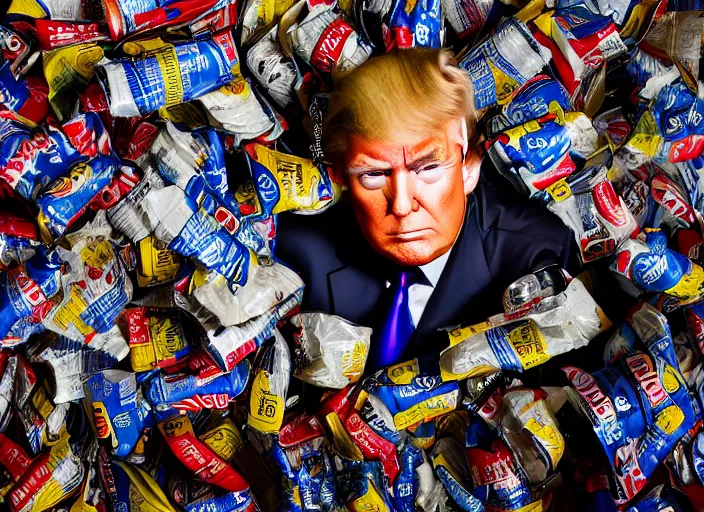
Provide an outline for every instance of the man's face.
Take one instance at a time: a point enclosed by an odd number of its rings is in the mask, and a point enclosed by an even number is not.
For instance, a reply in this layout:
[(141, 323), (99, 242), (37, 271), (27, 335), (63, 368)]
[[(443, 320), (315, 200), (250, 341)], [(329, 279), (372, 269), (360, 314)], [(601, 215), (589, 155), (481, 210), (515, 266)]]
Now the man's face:
[(463, 160), (466, 138), (463, 120), (449, 122), (445, 129), (430, 136), (411, 137), (399, 142), (366, 139), (355, 135), (350, 136), (345, 163), (347, 184), (358, 223), (368, 243), (379, 253), (396, 264), (407, 266), (423, 265), (439, 257), (451, 248), (461, 228), (464, 217), (467, 196), (476, 186), (479, 176), (479, 157), (471, 154)]

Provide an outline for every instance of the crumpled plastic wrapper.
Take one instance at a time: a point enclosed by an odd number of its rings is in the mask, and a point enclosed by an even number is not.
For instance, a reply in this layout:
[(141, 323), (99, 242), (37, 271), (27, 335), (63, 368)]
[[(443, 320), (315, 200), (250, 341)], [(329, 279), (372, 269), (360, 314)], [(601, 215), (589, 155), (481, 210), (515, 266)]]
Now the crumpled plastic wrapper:
[(295, 347), (293, 356), (294, 366), (293, 375), (305, 382), (322, 387), (340, 389), (359, 380), (363, 372), (369, 351), (372, 329), (354, 325), (337, 316), (320, 313), (310, 312), (297, 314), (290, 319), (291, 324), (297, 329), (295, 336)]

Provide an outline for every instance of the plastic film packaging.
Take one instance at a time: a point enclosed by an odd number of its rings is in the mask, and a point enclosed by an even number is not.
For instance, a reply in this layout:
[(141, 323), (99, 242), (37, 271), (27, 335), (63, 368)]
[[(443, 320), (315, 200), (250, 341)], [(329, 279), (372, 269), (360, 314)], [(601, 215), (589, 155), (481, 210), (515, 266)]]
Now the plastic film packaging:
[(313, 7), (302, 21), (289, 27), (286, 36), (293, 51), (312, 66), (323, 72), (341, 71), (348, 71), (362, 64), (370, 55), (371, 49), (360, 37), (354, 29), (344, 17), (324, 3), (320, 3)]
[(442, 352), (440, 358), (440, 369), (444, 380), (455, 380), (483, 375), (501, 370), (523, 371), (544, 363), (556, 355), (585, 346), (597, 335), (611, 325), (607, 318), (579, 280), (573, 279), (564, 292), (542, 299), (532, 310), (517, 317), (509, 314), (492, 316), (485, 323), (449, 331), (450, 347)]
[(258, 354), (254, 363), (252, 384), (249, 399), (249, 408), (247, 420), (247, 425), (261, 433), (277, 435), (283, 423), (288, 388), (291, 372), (291, 360), (288, 347), (283, 337), (278, 330), (274, 330), (274, 339), (264, 344)]
[(295, 344), (293, 360), (295, 376), (305, 382), (322, 387), (340, 389), (359, 380), (363, 373), (369, 351), (371, 334), (371, 328), (354, 325), (337, 316), (313, 312), (295, 314), (289, 321), (297, 330), (294, 336)]
[(224, 32), (202, 41), (173, 45), (158, 38), (139, 42), (127, 43), (124, 49), (135, 56), (99, 64), (95, 70), (108, 99), (111, 114), (115, 117), (129, 117), (146, 115), (163, 107), (174, 105), (195, 99), (231, 81), (233, 77), (231, 68), (238, 58), (230, 32)]

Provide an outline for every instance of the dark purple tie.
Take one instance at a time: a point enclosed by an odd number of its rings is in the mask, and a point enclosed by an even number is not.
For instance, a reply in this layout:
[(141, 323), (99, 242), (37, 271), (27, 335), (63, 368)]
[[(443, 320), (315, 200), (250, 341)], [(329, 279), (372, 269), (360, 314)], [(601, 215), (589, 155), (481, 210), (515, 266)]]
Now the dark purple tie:
[(413, 324), (409, 306), (409, 288), (416, 280), (418, 273), (415, 269), (411, 271), (400, 271), (391, 283), (385, 294), (390, 300), (388, 312), (381, 326), (373, 335), (370, 353), (370, 360), (366, 368), (373, 371), (380, 368), (400, 362), (401, 357), (408, 344), (415, 328)]

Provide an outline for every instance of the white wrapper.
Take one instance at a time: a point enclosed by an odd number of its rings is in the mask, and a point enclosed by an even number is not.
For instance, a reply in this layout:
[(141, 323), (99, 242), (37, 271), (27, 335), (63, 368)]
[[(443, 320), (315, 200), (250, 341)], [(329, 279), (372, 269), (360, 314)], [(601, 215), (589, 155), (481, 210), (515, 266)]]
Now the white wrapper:
[(144, 176), (140, 182), (120, 201), (107, 212), (110, 223), (119, 231), (127, 236), (135, 243), (150, 235), (151, 229), (141, 206), (142, 201), (150, 191), (159, 189), (164, 187), (164, 183), (162, 179), (151, 165), (146, 161), (144, 167), (145, 171)]
[(221, 325), (228, 327), (242, 324), (269, 311), (279, 298), (289, 296), (304, 285), (297, 273), (279, 262), (269, 266), (250, 265), (247, 282), (234, 294), (229, 290), (226, 280), (220, 275), (215, 272), (208, 273), (205, 284), (195, 286), (192, 293), (193, 297), (204, 307), (217, 317)]
[(129, 347), (117, 326), (113, 326), (108, 332), (96, 334), (87, 345), (80, 342), (60, 341), (55, 345), (47, 348), (39, 354), (38, 358), (50, 364), (54, 371), (56, 383), (56, 394), (53, 401), (57, 404), (65, 403), (84, 398), (83, 377), (91, 373), (110, 368), (129, 354)]
[[(301, 22), (293, 25), (288, 29), (287, 36), (292, 49), (307, 62), (311, 62), (311, 59), (320, 39), (327, 27), (335, 21), (341, 15), (322, 2), (315, 6)], [(362, 42), (357, 33), (353, 32), (347, 38), (337, 60), (334, 64), (336, 70), (342, 72), (356, 68), (364, 62), (371, 54), (371, 48)]]
[(283, 108), (292, 102), (294, 98), (294, 88), (297, 78), (296, 70), (292, 62), (286, 58), (275, 39), (277, 27), (274, 29), (256, 43), (247, 53), (247, 61), (248, 67), (257, 80), (264, 86), (277, 104)]
[(299, 313), (291, 318), (291, 323), (301, 330), (296, 336), (297, 340), (294, 358), (294, 375), (305, 382), (318, 386), (339, 389), (359, 380), (363, 373), (370, 345), (372, 329), (350, 323), (338, 316), (317, 312)]
[(247, 80), (241, 79), (202, 96), (199, 99), (214, 119), (228, 132), (234, 135), (237, 146), (241, 141), (253, 139), (274, 129), (276, 125), (273, 115), (267, 112), (253, 91)]
[(273, 335), (277, 322), (299, 304), (302, 296), (303, 288), (301, 288), (274, 305), (269, 311), (240, 325), (228, 327), (222, 331), (211, 329), (207, 333), (210, 342), (209, 349), (213, 354), (223, 362), (229, 372), (243, 358), (253, 351), (267, 339)]
[(0, 433), (4, 432), (12, 416), (12, 407), (15, 378), (17, 373), (18, 363), (17, 356), (13, 355), (8, 358), (4, 372), (0, 381)]
[[(545, 346), (541, 347), (544, 360), (566, 352), (586, 346), (594, 337), (610, 325), (599, 307), (581, 282), (574, 278), (565, 291), (555, 296), (543, 299), (534, 310), (519, 319), (507, 320), (503, 314), (492, 317), (486, 321), (491, 329), (504, 326), (508, 329), (519, 320), (528, 320), (534, 323), (545, 341)], [(442, 352), (440, 358), (440, 367), (444, 380), (455, 380), (494, 372), (503, 369), (496, 351), (509, 353), (516, 350), (506, 338), (492, 345), (486, 335), (492, 336), (492, 331), (486, 330), (471, 335)]]
[(150, 230), (163, 242), (168, 245), (181, 231), (194, 212), (185, 201), (185, 193), (178, 186), (169, 186), (159, 189), (151, 190), (143, 200), (141, 206), (148, 220)]

